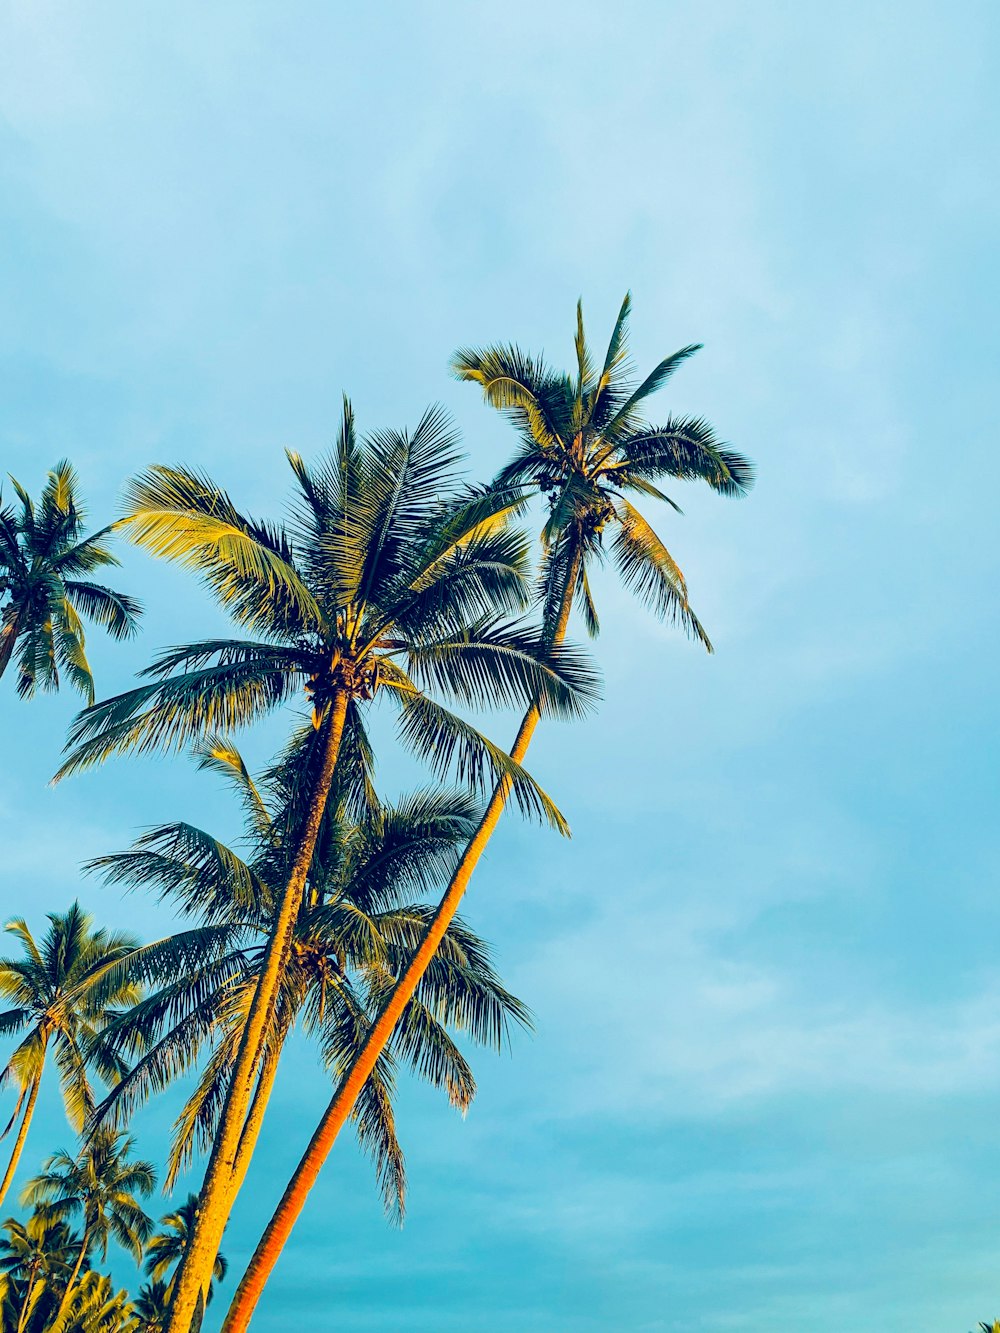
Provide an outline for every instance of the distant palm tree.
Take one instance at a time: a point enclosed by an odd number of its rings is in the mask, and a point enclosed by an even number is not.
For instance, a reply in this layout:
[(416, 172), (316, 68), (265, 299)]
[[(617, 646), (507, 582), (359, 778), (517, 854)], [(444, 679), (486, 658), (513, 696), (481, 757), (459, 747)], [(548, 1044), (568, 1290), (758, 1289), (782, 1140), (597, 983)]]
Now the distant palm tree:
[(134, 1333), (163, 1333), (168, 1309), (167, 1284), (164, 1280), (151, 1280), (141, 1285), (133, 1303), (133, 1308), (137, 1323)]
[[(91, 1044), (111, 1005), (136, 1003), (141, 992), (124, 973), (111, 979), (108, 968), (135, 948), (136, 940), (123, 932), (93, 929), (93, 919), (75, 902), (65, 914), (49, 914), (49, 929), (37, 943), (26, 922), (18, 917), (5, 926), (22, 943), (22, 957), (0, 959), (0, 995), (15, 1006), (0, 1014), (0, 1032), (5, 1036), (25, 1034), (0, 1074), (0, 1086), (15, 1080), (20, 1093), (5, 1134), (21, 1119), (12, 1152), (0, 1187), (0, 1203), (6, 1195), (17, 1167), (33, 1115), (46, 1059), (50, 1048), (60, 1075), (63, 1098), (71, 1125), (79, 1132), (95, 1104), (86, 1069)], [(120, 1072), (120, 1065), (97, 1050), (92, 1056), (102, 1076), (113, 1082)]]
[(72, 1310), (71, 1302), (84, 1261), (96, 1250), (104, 1262), (112, 1237), (140, 1263), (153, 1224), (139, 1201), (154, 1190), (157, 1177), (152, 1162), (130, 1159), (135, 1139), (102, 1127), (93, 1133), (76, 1157), (61, 1149), (44, 1161), (42, 1172), (30, 1181), (22, 1195), (23, 1204), (45, 1208), (50, 1217), (60, 1222), (79, 1215), (81, 1222), (80, 1249), (53, 1323), (55, 1329)]
[(135, 1333), (136, 1322), (134, 1309), (126, 1291), (122, 1289), (116, 1291), (109, 1276), (95, 1271), (88, 1271), (83, 1274), (51, 1324), (46, 1326), (45, 1333)]
[(0, 677), (19, 644), (17, 693), (30, 697), (36, 689), (58, 690), (61, 670), (91, 704), (94, 699), (94, 682), (86, 654), (82, 615), (103, 626), (116, 640), (134, 635), (142, 608), (137, 600), (84, 577), (100, 567), (120, 564), (106, 544), (111, 526), (84, 537), (85, 513), (78, 495), (77, 476), (65, 459), (50, 472), (37, 507), (19, 483), (10, 479), (20, 501), (19, 511), (10, 506), (0, 509)]
[[(169, 1302), (173, 1280), (167, 1280), (167, 1275), (173, 1273), (185, 1253), (193, 1231), (199, 1204), (197, 1194), (189, 1194), (187, 1200), (160, 1219), (160, 1229), (150, 1237), (145, 1250), (145, 1271), (154, 1283), (165, 1283), (163, 1294), (165, 1304)], [(216, 1257), (207, 1299), (210, 1303), (214, 1293), (214, 1283), (223, 1281), (228, 1270), (228, 1262), (220, 1250)]]
[[(511, 345), (458, 352), (452, 365), (458, 378), (481, 385), (487, 402), (509, 414), (519, 437), (516, 456), (497, 476), (496, 485), (501, 494), (540, 492), (548, 498), (549, 513), (543, 534), (542, 580), (543, 650), (558, 653), (577, 597), (588, 629), (594, 635), (600, 627), (587, 570), (605, 558), (605, 538), (622, 580), (660, 617), (678, 625), (710, 650), (709, 640), (688, 601), (687, 584), (675, 559), (625, 493), (675, 504), (657, 487), (663, 478), (704, 481), (721, 495), (740, 496), (752, 485), (753, 468), (742, 455), (718, 442), (711, 427), (701, 418), (671, 417), (660, 427), (645, 423), (639, 408), (697, 348), (689, 346), (662, 360), (638, 386), (630, 380), (626, 340), (631, 298), (625, 297), (604, 359), (599, 368), (586, 343), (581, 306), (577, 307), (576, 374), (562, 374)], [(510, 796), (509, 783), (502, 777), (439, 905), (393, 994), (388, 998), (355, 1064), (346, 1074), (260, 1242), (234, 1298), (224, 1328), (226, 1333), (243, 1331), (323, 1163), (395, 1025), (433, 957)], [(536, 699), (525, 715), (510, 753), (515, 762), (522, 763), (543, 710)]]
[(521, 705), (529, 697), (554, 714), (579, 715), (594, 694), (594, 680), (575, 653), (539, 655), (538, 634), (499, 618), (526, 602), (527, 542), (507, 525), (515, 504), (498, 493), (476, 493), (455, 483), (454, 435), (438, 409), (427, 412), (412, 435), (390, 431), (357, 443), (352, 411), (347, 403), (334, 455), (311, 471), (296, 454), (289, 457), (299, 489), (288, 530), (247, 519), (217, 485), (188, 470), (156, 467), (129, 484), (125, 524), (132, 539), (154, 553), (195, 568), (241, 627), (260, 636), (256, 641), (215, 639), (168, 652), (148, 670), (153, 682), (89, 709), (75, 721), (63, 774), (119, 753), (187, 743), (211, 730), (246, 725), (305, 689), (320, 739), (319, 759), (299, 808), (296, 854), (276, 912), (201, 1192), (201, 1209), (171, 1305), (169, 1333), (187, 1333), (231, 1207), (239, 1143), (342, 739), (347, 731), (363, 734), (361, 705), (377, 695), (398, 706), (402, 741), (441, 772), (456, 767), (461, 777), (486, 788), (503, 776), (522, 805), (565, 827), (550, 801), (507, 755), (426, 693), (432, 689), (462, 703), (484, 706)]
[(80, 1251), (80, 1243), (65, 1222), (54, 1219), (46, 1209), (33, 1211), (26, 1224), (9, 1217), (3, 1224), (4, 1235), (0, 1240), (0, 1270), (17, 1284), (16, 1312), (2, 1322), (2, 1326), (23, 1333), (44, 1289), (56, 1296), (63, 1290)]

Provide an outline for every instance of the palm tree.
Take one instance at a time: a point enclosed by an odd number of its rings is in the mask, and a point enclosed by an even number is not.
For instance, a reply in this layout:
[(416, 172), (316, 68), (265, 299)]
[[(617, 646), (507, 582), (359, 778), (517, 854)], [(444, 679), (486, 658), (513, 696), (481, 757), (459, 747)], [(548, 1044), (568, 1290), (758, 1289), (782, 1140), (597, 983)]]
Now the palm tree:
[[(216, 1134), (218, 1113), (277, 894), (287, 872), (286, 821), (314, 757), (315, 733), (308, 727), (258, 784), (251, 779), (236, 748), (221, 738), (204, 747), (201, 762), (233, 779), (245, 805), (254, 855), (246, 862), (211, 836), (186, 824), (166, 825), (145, 834), (132, 849), (90, 863), (111, 881), (158, 890), (205, 923), (139, 952), (150, 995), (104, 1030), (116, 1058), (144, 1052), (97, 1113), (126, 1119), (147, 1096), (196, 1064), (207, 1041), (215, 1048), (179, 1119), (166, 1184), (169, 1189), (197, 1146), (210, 1146)], [(284, 1041), (297, 1019), (320, 1043), (324, 1059), (336, 1076), (353, 1059), (370, 1019), (411, 950), (431, 910), (413, 896), (448, 875), (475, 822), (473, 804), (466, 794), (419, 793), (390, 808), (377, 802), (361, 759), (345, 771), (363, 779), (335, 789), (326, 811), (281, 985), (279, 1011), (240, 1144), (239, 1184), (249, 1163)], [(527, 1024), (526, 1010), (502, 987), (490, 964), (487, 947), (457, 920), (385, 1056), (365, 1088), (355, 1119), (360, 1143), (374, 1158), (387, 1210), (401, 1217), (406, 1179), (392, 1113), (393, 1065), (400, 1058), (466, 1110), (476, 1089), (470, 1068), (445, 1029), (456, 1026), (480, 1043), (499, 1046), (512, 1022)]]
[(48, 1328), (49, 1333), (134, 1333), (136, 1320), (134, 1309), (124, 1288), (116, 1291), (109, 1276), (89, 1270), (82, 1275), (65, 1307)]
[(146, 1160), (130, 1160), (135, 1139), (106, 1128), (98, 1128), (85, 1143), (77, 1157), (61, 1149), (44, 1161), (42, 1172), (28, 1183), (21, 1200), (27, 1205), (44, 1207), (51, 1218), (59, 1222), (78, 1215), (81, 1219), (80, 1248), (53, 1323), (55, 1329), (71, 1311), (71, 1302), (83, 1264), (93, 1250), (100, 1252), (102, 1262), (106, 1259), (109, 1242), (112, 1237), (139, 1262), (153, 1223), (138, 1201), (152, 1193), (156, 1182), (155, 1167)]
[(65, 459), (50, 472), (37, 507), (23, 487), (11, 477), (21, 508), (0, 508), (0, 674), (1, 677), (19, 643), (17, 694), (30, 697), (36, 689), (58, 690), (61, 669), (90, 704), (94, 699), (94, 682), (86, 654), (82, 615), (103, 626), (117, 640), (134, 635), (142, 607), (136, 600), (86, 577), (99, 568), (120, 563), (106, 545), (110, 526), (84, 537), (86, 514), (79, 498), (77, 474)]
[[(559, 374), (513, 346), (459, 351), (453, 364), (458, 378), (480, 384), (488, 403), (508, 413), (518, 433), (518, 454), (497, 476), (496, 487), (505, 496), (515, 487), (547, 495), (550, 510), (543, 534), (542, 588), (544, 652), (560, 652), (576, 596), (580, 597), (586, 626), (595, 635), (599, 624), (587, 570), (604, 556), (605, 534), (623, 582), (661, 617), (678, 624), (710, 650), (709, 640), (689, 604), (685, 579), (663, 542), (627, 498), (626, 492), (671, 502), (655, 483), (665, 478), (705, 481), (721, 495), (742, 495), (752, 483), (752, 468), (744, 457), (718, 442), (710, 426), (699, 418), (668, 418), (663, 427), (645, 424), (638, 409), (697, 348), (687, 347), (663, 360), (638, 386), (629, 379), (627, 337), (630, 297), (625, 297), (600, 371), (587, 346), (580, 305), (577, 310), (576, 375)], [(476, 831), (402, 977), (372, 1027), (358, 1059), (341, 1082), (240, 1283), (224, 1327), (226, 1333), (244, 1329), (322, 1165), (351, 1112), (355, 1100), (436, 951), (510, 796), (509, 782), (501, 776)], [(543, 709), (537, 699), (525, 714), (510, 753), (515, 762), (522, 763)]]
[(3, 1224), (4, 1235), (0, 1242), (0, 1270), (17, 1284), (16, 1314), (12, 1312), (8, 1319), (0, 1322), (4, 1328), (10, 1327), (20, 1333), (26, 1328), (40, 1297), (47, 1291), (51, 1295), (63, 1290), (81, 1247), (65, 1222), (54, 1219), (46, 1209), (33, 1211), (26, 1224), (9, 1217)]
[(342, 739), (348, 732), (364, 737), (361, 706), (378, 695), (399, 707), (401, 740), (442, 774), (451, 768), (483, 790), (503, 777), (522, 807), (565, 827), (553, 805), (515, 762), (425, 691), (430, 688), (462, 703), (497, 707), (535, 698), (546, 712), (577, 716), (594, 697), (594, 680), (576, 653), (547, 653), (542, 661), (538, 633), (499, 618), (525, 605), (528, 542), (508, 525), (517, 503), (499, 492), (475, 492), (454, 482), (454, 437), (439, 409), (427, 411), (413, 434), (386, 431), (359, 443), (347, 402), (334, 455), (314, 470), (289, 455), (299, 492), (287, 529), (242, 516), (225, 493), (203, 476), (183, 469), (155, 467), (130, 484), (125, 524), (132, 539), (152, 552), (195, 568), (239, 625), (261, 637), (255, 640), (215, 640), (171, 650), (150, 667), (151, 683), (84, 711), (70, 732), (71, 753), (59, 776), (118, 753), (182, 745), (210, 730), (249, 724), (304, 688), (319, 737), (318, 760), (299, 808), (295, 855), (273, 922), (201, 1191), (201, 1208), (172, 1302), (168, 1333), (187, 1333), (219, 1244), (231, 1203), (240, 1139)]
[[(190, 1193), (186, 1201), (160, 1219), (160, 1230), (150, 1238), (145, 1250), (145, 1270), (154, 1283), (162, 1282), (177, 1267), (187, 1248), (193, 1231), (198, 1209), (198, 1196)], [(214, 1291), (214, 1284), (223, 1281), (228, 1270), (228, 1262), (221, 1251), (216, 1255), (207, 1301), (211, 1301)], [(165, 1299), (169, 1301), (171, 1284), (168, 1280), (165, 1289)]]
[(152, 1280), (141, 1285), (133, 1304), (134, 1313), (137, 1320), (137, 1327), (134, 1333), (163, 1333), (167, 1316), (168, 1300), (167, 1282), (160, 1280)]
[(0, 1189), (2, 1203), (18, 1165), (34, 1111), (45, 1062), (50, 1049), (59, 1072), (67, 1115), (73, 1128), (79, 1132), (95, 1104), (85, 1065), (92, 1057), (103, 1077), (112, 1082), (121, 1069), (98, 1052), (91, 1057), (89, 1048), (111, 1005), (136, 1003), (140, 994), (134, 983), (123, 973), (112, 979), (108, 970), (136, 947), (136, 940), (122, 932), (93, 929), (93, 919), (75, 902), (65, 914), (49, 914), (49, 929), (37, 943), (24, 919), (7, 922), (6, 929), (20, 940), (22, 957), (0, 959), (0, 993), (15, 1006), (0, 1015), (0, 1033), (6, 1036), (25, 1034), (0, 1073), (0, 1086), (15, 1080), (20, 1095), (4, 1134), (21, 1120)]

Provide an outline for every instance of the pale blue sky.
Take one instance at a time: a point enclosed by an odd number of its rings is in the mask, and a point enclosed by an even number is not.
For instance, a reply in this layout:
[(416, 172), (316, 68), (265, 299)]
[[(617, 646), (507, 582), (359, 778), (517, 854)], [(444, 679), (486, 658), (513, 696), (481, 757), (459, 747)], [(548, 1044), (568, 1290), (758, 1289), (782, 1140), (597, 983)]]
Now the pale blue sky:
[[(739, 504), (691, 492), (683, 519), (660, 518), (719, 651), (712, 660), (656, 625), (609, 582), (601, 587), (607, 703), (587, 725), (545, 731), (532, 763), (575, 825), (573, 843), (511, 823), (494, 842), (467, 908), (496, 946), (505, 979), (535, 1010), (538, 1032), (501, 1059), (476, 1056), (481, 1093), (466, 1122), (423, 1089), (406, 1088), (399, 1115), (411, 1173), (410, 1215), (402, 1233), (383, 1224), (368, 1167), (346, 1141), (330, 1160), (253, 1327), (376, 1330), (961, 1333), (1000, 1312), (1000, 908), (996, 830), (996, 480), (998, 11), (991, 3), (526, 3), (65, 5), (0, 3), (0, 462), (34, 490), (55, 458), (72, 455), (98, 516), (110, 515), (123, 477), (152, 460), (202, 463), (252, 509), (272, 513), (285, 486), (284, 445), (313, 455), (331, 438), (341, 391), (350, 391), (363, 425), (405, 424), (438, 399), (460, 420), (478, 474), (490, 473), (510, 445), (505, 426), (445, 372), (455, 345), (508, 338), (567, 362), (577, 295), (600, 342), (627, 287), (635, 294), (634, 350), (641, 365), (690, 340), (707, 344), (661, 405), (704, 413), (760, 466), (757, 492)], [(40, 918), (78, 893), (80, 859), (124, 846), (145, 822), (185, 816), (231, 832), (226, 802), (182, 761), (125, 763), (48, 790), (72, 698), (18, 705), (3, 682), (2, 908)], [(324, 1084), (305, 1049), (295, 1051), (226, 1250), (238, 1271), (324, 1102)], [(154, 650), (216, 624), (207, 602), (183, 576), (131, 555), (119, 582), (144, 591), (151, 608), (141, 643), (122, 652), (92, 640), (104, 690), (121, 689)], [(87, 884), (83, 898), (101, 917), (152, 932), (164, 918), (142, 901)], [(51, 1098), (29, 1146), (29, 1164), (69, 1134)], [(156, 1153), (171, 1110), (165, 1102), (142, 1120), (143, 1148)], [(277, 724), (248, 742), (261, 759), (282, 733)]]

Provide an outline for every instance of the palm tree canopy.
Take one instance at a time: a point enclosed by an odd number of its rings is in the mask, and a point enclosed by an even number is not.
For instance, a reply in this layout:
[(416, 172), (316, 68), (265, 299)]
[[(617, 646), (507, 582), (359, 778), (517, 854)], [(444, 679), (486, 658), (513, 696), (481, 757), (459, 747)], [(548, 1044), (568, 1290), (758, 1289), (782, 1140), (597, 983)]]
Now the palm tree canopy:
[(93, 581), (89, 576), (101, 567), (119, 564), (107, 545), (111, 526), (85, 536), (86, 515), (80, 499), (76, 473), (65, 459), (50, 472), (37, 506), (19, 482), (10, 478), (20, 505), (0, 507), (0, 675), (18, 644), (18, 694), (25, 698), (39, 689), (58, 690), (61, 671), (90, 704), (94, 699), (94, 681), (85, 650), (84, 617), (102, 626), (117, 640), (134, 635), (142, 608), (134, 598)]
[[(185, 1252), (193, 1229), (198, 1207), (198, 1195), (191, 1193), (181, 1205), (161, 1218), (159, 1225), (161, 1229), (150, 1237), (145, 1249), (145, 1271), (154, 1282), (162, 1282), (176, 1266)], [(213, 1280), (222, 1281), (228, 1271), (228, 1262), (221, 1252), (216, 1257), (213, 1270)]]
[(55, 1219), (46, 1208), (34, 1210), (25, 1224), (9, 1217), (3, 1224), (4, 1235), (0, 1239), (0, 1270), (23, 1283), (38, 1273), (53, 1283), (64, 1282), (70, 1271), (79, 1249), (79, 1241), (64, 1221)]
[(88, 1138), (77, 1156), (60, 1149), (44, 1162), (41, 1173), (29, 1182), (22, 1195), (22, 1202), (31, 1206), (44, 1206), (54, 1220), (80, 1217), (86, 1251), (97, 1250), (106, 1259), (109, 1242), (112, 1237), (139, 1262), (153, 1223), (139, 1201), (152, 1193), (156, 1183), (156, 1170), (151, 1162), (130, 1157), (135, 1141), (130, 1137), (101, 1126)]
[(5, 929), (21, 942), (22, 956), (0, 959), (0, 995), (13, 1006), (0, 1014), (0, 1034), (22, 1038), (0, 1073), (0, 1086), (13, 1079), (22, 1091), (40, 1074), (50, 1045), (59, 1071), (64, 1102), (71, 1123), (78, 1131), (95, 1105), (85, 1065), (92, 1059), (105, 1081), (114, 1082), (121, 1073), (121, 1064), (95, 1046), (96, 1037), (112, 1006), (137, 1003), (141, 993), (135, 981), (113, 967), (137, 948), (137, 942), (129, 933), (93, 928), (93, 918), (75, 902), (65, 914), (48, 914), (49, 927), (39, 942), (21, 917), (8, 922)]
[[(249, 853), (243, 858), (210, 835), (187, 824), (165, 825), (144, 834), (130, 850), (98, 858), (87, 867), (101, 871), (108, 881), (156, 890), (203, 923), (138, 952), (122, 966), (149, 985), (149, 996), (110, 1025), (105, 1034), (115, 1059), (139, 1058), (98, 1112), (124, 1119), (150, 1095), (193, 1066), (207, 1045), (212, 1050), (197, 1087), (178, 1119), (167, 1187), (197, 1149), (210, 1144), (280, 887), (296, 844), (288, 816), (312, 763), (317, 734), (306, 726), (261, 779), (253, 780), (231, 740), (214, 737), (200, 749), (201, 764), (233, 781), (245, 804)], [(324, 1062), (335, 1076), (350, 1064), (372, 1020), (427, 924), (431, 909), (417, 898), (449, 875), (477, 820), (476, 805), (465, 792), (420, 791), (389, 807), (378, 801), (371, 788), (368, 759), (359, 758), (331, 793), (295, 927), (270, 1042), (276, 1051), (296, 1020), (318, 1041)], [(461, 920), (455, 921), (361, 1100), (355, 1122), (362, 1147), (373, 1157), (387, 1210), (401, 1216), (405, 1186), (404, 1160), (395, 1135), (392, 1105), (396, 1062), (403, 1061), (465, 1110), (476, 1091), (471, 1069), (446, 1029), (457, 1028), (479, 1043), (499, 1048), (513, 1024), (528, 1025), (528, 1010), (500, 984), (486, 946)]]
[(663, 480), (703, 480), (722, 495), (741, 496), (753, 485), (753, 468), (746, 458), (718, 440), (711, 426), (700, 417), (668, 416), (661, 426), (647, 423), (642, 414), (643, 405), (699, 347), (691, 344), (663, 359), (641, 382), (633, 376), (627, 344), (631, 298), (626, 294), (602, 362), (595, 358), (586, 341), (581, 304), (577, 304), (576, 373), (559, 373), (514, 345), (459, 349), (451, 365), (456, 378), (481, 385), (487, 403), (507, 414), (517, 430), (518, 446), (514, 458), (497, 473), (496, 483), (505, 494), (518, 487), (539, 491), (549, 499), (549, 516), (542, 536), (546, 550), (543, 584), (547, 625), (551, 631), (568, 574), (573, 569), (584, 617), (591, 635), (598, 632), (599, 622), (588, 583), (587, 564), (604, 556), (603, 534), (611, 534), (610, 553), (625, 584), (659, 615), (677, 623), (711, 650), (709, 640), (690, 606), (684, 576), (667, 548), (629, 498), (630, 494), (676, 504), (659, 488)]
[(543, 656), (538, 632), (510, 615), (522, 612), (529, 599), (528, 541), (510, 522), (521, 501), (498, 490), (478, 491), (456, 481), (455, 435), (439, 408), (426, 412), (414, 432), (381, 432), (358, 442), (351, 406), (346, 401), (335, 451), (314, 469), (289, 454), (296, 489), (286, 525), (249, 519), (210, 478), (183, 468), (154, 467), (129, 484), (124, 528), (139, 546), (196, 570), (223, 607), (252, 639), (217, 639), (172, 649), (146, 669), (147, 684), (84, 711), (73, 725), (61, 776), (119, 753), (185, 745), (209, 732), (247, 725), (286, 700), (305, 692), (318, 727), (335, 696), (349, 696), (347, 728), (365, 745), (361, 705), (378, 695), (398, 708), (400, 738), (441, 776), (450, 771), (484, 791), (506, 774), (521, 806), (563, 827), (557, 810), (518, 765), (428, 692), (461, 704), (503, 708), (536, 696), (545, 711), (575, 717), (592, 705), (597, 682), (586, 660), (573, 648)]

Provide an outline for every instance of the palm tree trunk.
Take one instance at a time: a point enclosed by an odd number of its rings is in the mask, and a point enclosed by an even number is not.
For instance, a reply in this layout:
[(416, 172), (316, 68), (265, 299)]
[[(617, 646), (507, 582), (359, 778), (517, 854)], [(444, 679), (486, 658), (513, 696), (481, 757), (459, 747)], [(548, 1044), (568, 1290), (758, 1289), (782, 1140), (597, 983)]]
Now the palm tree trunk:
[(261, 1069), (252, 1104), (242, 1131), (237, 1151), (236, 1163), (234, 1171), (233, 1190), (234, 1198), (242, 1187), (257, 1141), (276, 1076), (284, 1035), (283, 1033), (279, 1042), (274, 1049), (268, 1048)]
[(32, 1262), (29, 1279), (26, 1284), (24, 1297), (18, 1319), (16, 1333), (22, 1333), (27, 1319), (31, 1304), (31, 1298), (34, 1291), (41, 1262), (40, 1258)]
[(324, 751), (295, 860), (269, 940), (200, 1193), (199, 1209), (192, 1235), (175, 1278), (175, 1288), (164, 1333), (190, 1333), (200, 1296), (206, 1294), (221, 1239), (238, 1187), (236, 1176), (240, 1141), (252, 1097), (254, 1080), (267, 1027), (271, 1020), (280, 976), (287, 960), (291, 937), (327, 802), (343, 734), (350, 694), (342, 688), (333, 696), (328, 715)]
[(81, 1236), (79, 1253), (76, 1262), (68, 1280), (63, 1296), (51, 1325), (49, 1327), (49, 1333), (62, 1333), (63, 1326), (68, 1312), (69, 1301), (78, 1278), (87, 1254), (89, 1231), (89, 1226), (85, 1225)]
[[(509, 796), (510, 780), (501, 778), (458, 865), (421, 942), (369, 1032), (360, 1053), (335, 1092), (246, 1269), (222, 1327), (222, 1333), (242, 1333), (247, 1328), (262, 1291), (301, 1212), (309, 1192), (341, 1129), (349, 1118), (357, 1098), (432, 959), (455, 914), (477, 864), (498, 823)], [(565, 637), (582, 556), (578, 550), (571, 563), (551, 643), (557, 647)], [(534, 703), (523, 718), (510, 754), (518, 764), (524, 759), (541, 713)]]
[(7, 1168), (0, 1187), (0, 1205), (8, 1191), (19, 1161), (24, 1145), (33, 1114), (40, 1084), (41, 1070), (33, 1080), (25, 1109)]
[(17, 638), (17, 618), (14, 617), (0, 628), (0, 676), (1, 678), (9, 663)]

